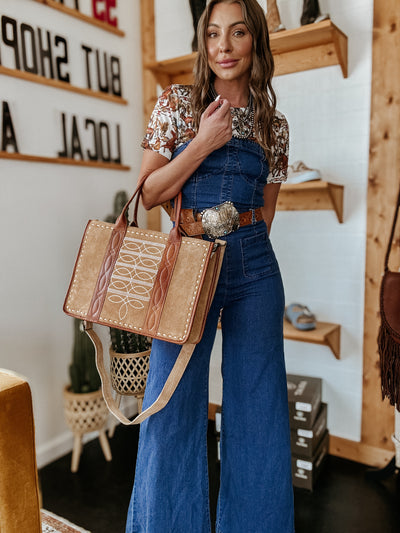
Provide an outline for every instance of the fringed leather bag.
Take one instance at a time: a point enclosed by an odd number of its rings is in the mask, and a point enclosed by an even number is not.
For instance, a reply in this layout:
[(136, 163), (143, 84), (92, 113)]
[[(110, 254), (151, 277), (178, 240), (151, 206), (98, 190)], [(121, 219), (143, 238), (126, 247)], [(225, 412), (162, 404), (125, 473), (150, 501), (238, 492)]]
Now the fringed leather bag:
[(385, 259), (385, 269), (380, 290), (380, 305), (381, 323), (378, 338), (378, 350), (380, 359), (382, 400), (386, 397), (389, 399), (391, 405), (395, 405), (400, 412), (400, 272), (394, 272), (389, 270), (388, 264), (396, 225), (400, 206), (400, 190), (399, 194), (392, 227)]
[[(83, 320), (87, 332), (96, 347), (96, 361), (102, 382), (103, 396), (110, 411), (123, 423), (127, 425), (140, 423), (150, 415), (162, 409), (169, 401), (183, 374), (197, 343), (201, 340), (207, 316), (217, 285), (226, 243), (220, 240), (210, 241), (182, 236), (178, 224), (168, 234), (146, 229), (139, 229), (137, 222), (138, 205), (141, 194), (142, 182), (123, 209), (115, 224), (95, 220), (89, 221), (85, 231), (64, 305), (64, 311), (69, 315)], [(110, 377), (105, 368), (102, 342), (92, 327), (94, 323), (133, 332), (182, 345), (178, 358), (157, 400), (131, 422), (121, 413), (112, 395)], [(136, 195), (133, 223), (128, 227), (126, 212)], [(181, 192), (175, 199), (175, 220), (180, 220), (181, 206)]]

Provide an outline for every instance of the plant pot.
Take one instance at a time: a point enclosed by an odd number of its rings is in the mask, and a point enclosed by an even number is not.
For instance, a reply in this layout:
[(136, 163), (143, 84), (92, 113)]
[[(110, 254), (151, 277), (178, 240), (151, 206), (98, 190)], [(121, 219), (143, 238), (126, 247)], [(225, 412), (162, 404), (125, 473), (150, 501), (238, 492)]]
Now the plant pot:
[(110, 370), (112, 387), (119, 395), (132, 395), (138, 397), (143, 397), (149, 368), (150, 350), (142, 352), (130, 354), (121, 354), (116, 352), (110, 346)]
[(64, 411), (67, 424), (75, 434), (82, 434), (102, 429), (106, 422), (108, 415), (108, 410), (102, 395), (101, 389), (93, 392), (85, 393), (75, 393), (70, 390), (70, 385), (64, 388)]

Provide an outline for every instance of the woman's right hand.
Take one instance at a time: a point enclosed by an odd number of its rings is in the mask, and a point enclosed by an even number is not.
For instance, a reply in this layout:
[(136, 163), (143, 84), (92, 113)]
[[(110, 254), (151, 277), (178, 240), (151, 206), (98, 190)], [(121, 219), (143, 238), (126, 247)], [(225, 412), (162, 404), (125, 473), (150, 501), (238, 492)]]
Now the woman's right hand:
[(196, 141), (202, 151), (204, 151), (208, 154), (217, 149), (225, 145), (232, 137), (232, 120), (229, 101), (225, 99), (219, 99), (221, 100), (211, 102), (201, 116), (198, 132), (195, 138), (192, 142)]
[(171, 161), (164, 156), (149, 149), (144, 150), (139, 180), (145, 180), (142, 191), (142, 200), (145, 208), (149, 209), (175, 197), (182, 188), (186, 181), (210, 153), (226, 144), (232, 138), (232, 121), (229, 100), (221, 100), (210, 103), (202, 115), (197, 135), (179, 155)]

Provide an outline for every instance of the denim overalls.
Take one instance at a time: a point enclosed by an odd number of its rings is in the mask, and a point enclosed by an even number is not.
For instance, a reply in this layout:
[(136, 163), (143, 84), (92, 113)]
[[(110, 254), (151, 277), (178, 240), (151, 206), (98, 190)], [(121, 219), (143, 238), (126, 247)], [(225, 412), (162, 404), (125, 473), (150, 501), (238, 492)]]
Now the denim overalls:
[[(134, 488), (128, 515), (126, 533), (210, 533), (207, 445), (209, 361), (221, 308), (223, 344), (222, 364), (223, 394), (221, 440), (221, 476), (216, 528), (216, 533), (293, 533), (294, 528), (290, 441), (282, 327), (284, 304), (284, 294), (278, 265), (273, 252), (264, 220), (242, 227), (225, 237), (227, 245), (219, 282), (201, 342), (197, 346), (183, 377), (168, 405), (141, 424)], [(210, 154), (183, 187), (183, 208), (203, 209), (231, 200), (240, 213), (263, 206), (263, 190), (268, 174), (268, 164), (259, 145), (251, 141), (232, 138), (226, 145)], [(143, 408), (151, 404), (159, 394), (180, 350), (180, 345), (154, 340), (152, 348), (151, 361)], [(183, 145), (175, 152), (174, 157), (187, 146)]]

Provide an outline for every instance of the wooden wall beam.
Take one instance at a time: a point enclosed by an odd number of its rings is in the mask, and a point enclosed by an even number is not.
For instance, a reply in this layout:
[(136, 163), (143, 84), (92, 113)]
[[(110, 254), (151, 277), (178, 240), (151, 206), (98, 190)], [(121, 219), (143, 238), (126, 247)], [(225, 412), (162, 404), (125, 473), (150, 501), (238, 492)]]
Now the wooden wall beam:
[[(148, 121), (157, 98), (157, 81), (152, 71), (144, 66), (150, 63), (154, 63), (156, 59), (155, 42), (155, 19), (154, 0), (141, 0), (141, 31), (142, 53), (143, 89), (143, 107), (144, 111), (143, 120), (143, 132), (147, 126)], [(154, 230), (161, 230), (161, 209), (157, 207), (147, 212), (147, 227)]]
[(370, 137), (370, 151), (368, 185), (365, 290), (364, 333), (363, 402), (361, 444), (388, 450), (393, 450), (391, 438), (394, 428), (394, 410), (387, 401), (381, 401), (379, 363), (377, 348), (377, 338), (380, 321), (379, 312), (379, 291), (384, 265), (384, 258), (388, 241), (400, 179), (400, 22), (400, 2), (396, 0), (374, 0), (374, 6)]

